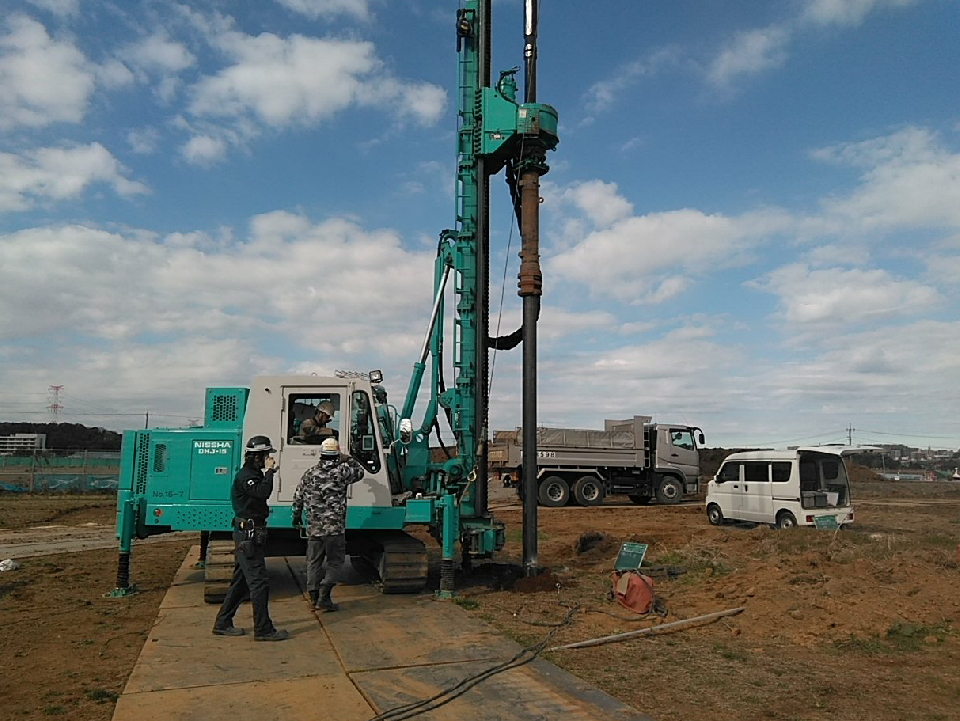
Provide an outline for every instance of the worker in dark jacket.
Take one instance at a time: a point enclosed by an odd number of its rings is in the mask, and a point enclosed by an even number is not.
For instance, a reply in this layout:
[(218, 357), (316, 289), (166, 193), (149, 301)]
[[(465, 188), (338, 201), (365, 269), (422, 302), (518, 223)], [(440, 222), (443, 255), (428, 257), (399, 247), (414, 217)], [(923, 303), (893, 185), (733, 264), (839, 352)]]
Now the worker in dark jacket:
[(273, 491), (273, 482), (276, 471), (275, 460), (269, 455), (275, 451), (269, 438), (262, 435), (250, 437), (246, 445), (243, 465), (233, 482), (231, 497), (235, 517), (233, 521), (236, 561), (232, 580), (214, 624), (213, 631), (215, 635), (242, 636), (246, 631), (233, 625), (233, 618), (240, 604), (249, 591), (254, 616), (254, 641), (279, 641), (288, 638), (288, 632), (275, 629), (268, 611), (269, 585), (265, 562), (266, 523), (269, 512), (267, 501)]
[[(305, 507), (308, 515), (307, 574), (307, 588), (316, 609), (329, 612), (338, 610), (338, 605), (333, 602), (331, 593), (339, 578), (339, 572), (345, 560), (345, 531), (347, 507), (347, 487), (362, 479), (365, 469), (356, 459), (340, 452), (339, 441), (328, 437), (321, 445), (319, 462), (305, 472), (294, 494), (292, 513), (295, 526), (303, 526), (302, 514)], [(321, 578), (321, 568), (325, 557), (327, 565), (326, 574)]]

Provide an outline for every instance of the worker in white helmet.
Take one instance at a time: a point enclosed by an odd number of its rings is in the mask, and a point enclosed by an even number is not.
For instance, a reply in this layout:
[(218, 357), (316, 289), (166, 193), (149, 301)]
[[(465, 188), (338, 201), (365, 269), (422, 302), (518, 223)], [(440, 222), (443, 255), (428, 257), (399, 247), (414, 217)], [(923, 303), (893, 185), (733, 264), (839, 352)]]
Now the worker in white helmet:
[[(340, 572), (345, 560), (345, 534), (348, 486), (362, 479), (364, 475), (364, 468), (357, 460), (346, 454), (342, 454), (338, 440), (334, 438), (326, 438), (320, 446), (319, 462), (305, 472), (294, 494), (292, 512), (295, 526), (303, 526), (303, 509), (307, 510), (307, 587), (315, 609), (327, 612), (339, 610), (331, 597), (332, 590), (338, 581)], [(321, 577), (321, 569), (325, 558), (327, 565), (326, 574)]]

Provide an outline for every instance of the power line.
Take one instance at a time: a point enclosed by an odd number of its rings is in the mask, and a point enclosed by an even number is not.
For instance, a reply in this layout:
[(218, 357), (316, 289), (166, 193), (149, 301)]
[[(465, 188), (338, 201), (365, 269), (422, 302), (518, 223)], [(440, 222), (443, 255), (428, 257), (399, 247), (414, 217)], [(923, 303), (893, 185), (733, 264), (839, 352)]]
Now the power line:
[(839, 430), (808, 436), (790, 439), (770, 441), (761, 442), (752, 444), (750, 445), (765, 446), (790, 443), (798, 442), (804, 440), (808, 440), (822, 438), (829, 436), (833, 438), (839, 437), (845, 435), (845, 430)]
[(862, 432), (876, 435), (897, 436), (907, 438), (935, 439), (958, 440), (958, 435), (948, 436), (942, 436), (921, 434), (901, 433), (882, 432), (870, 430), (863, 430)]

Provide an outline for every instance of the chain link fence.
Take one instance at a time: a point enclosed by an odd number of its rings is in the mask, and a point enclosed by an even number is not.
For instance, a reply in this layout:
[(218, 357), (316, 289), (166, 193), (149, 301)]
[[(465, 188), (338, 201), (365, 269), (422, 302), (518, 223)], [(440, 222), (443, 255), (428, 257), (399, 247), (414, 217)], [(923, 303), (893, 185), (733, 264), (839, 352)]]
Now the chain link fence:
[(68, 492), (75, 493), (116, 491), (119, 485), (120, 451), (81, 451), (42, 451), (20, 455), (0, 455), (0, 492), (28, 493), (47, 492)]

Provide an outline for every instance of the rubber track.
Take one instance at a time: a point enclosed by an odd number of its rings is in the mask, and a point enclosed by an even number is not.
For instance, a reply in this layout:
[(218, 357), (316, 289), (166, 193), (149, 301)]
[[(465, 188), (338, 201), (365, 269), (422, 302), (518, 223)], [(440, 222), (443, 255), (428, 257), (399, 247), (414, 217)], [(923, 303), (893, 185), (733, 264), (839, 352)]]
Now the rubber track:
[(362, 539), (358, 543), (361, 558), (364, 566), (377, 575), (379, 588), (384, 593), (416, 593), (422, 591), (427, 582), (428, 568), (428, 558), (425, 543), (402, 531), (394, 530), (364, 532)]

